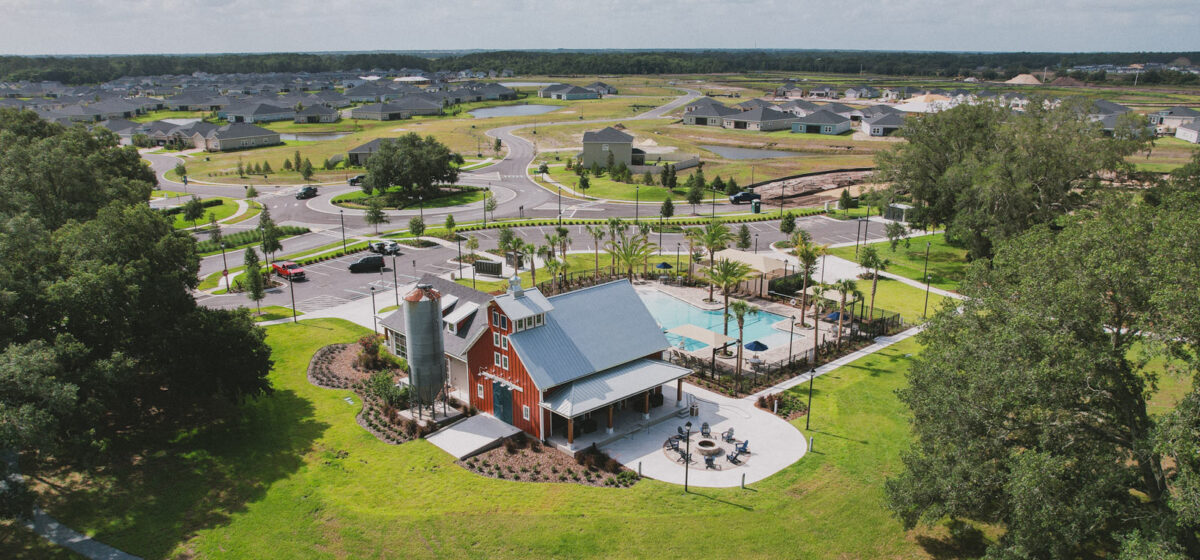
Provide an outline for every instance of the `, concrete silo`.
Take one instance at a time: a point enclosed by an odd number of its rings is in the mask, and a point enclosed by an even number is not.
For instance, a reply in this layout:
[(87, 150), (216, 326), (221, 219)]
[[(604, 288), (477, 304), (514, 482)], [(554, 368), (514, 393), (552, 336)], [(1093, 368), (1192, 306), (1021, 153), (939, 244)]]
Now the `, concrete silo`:
[(414, 408), (418, 405), (432, 405), (445, 384), (447, 379), (444, 349), (441, 302), (441, 295), (428, 284), (420, 284), (404, 297), (404, 322), (406, 331), (407, 358), (410, 370), (411, 396)]

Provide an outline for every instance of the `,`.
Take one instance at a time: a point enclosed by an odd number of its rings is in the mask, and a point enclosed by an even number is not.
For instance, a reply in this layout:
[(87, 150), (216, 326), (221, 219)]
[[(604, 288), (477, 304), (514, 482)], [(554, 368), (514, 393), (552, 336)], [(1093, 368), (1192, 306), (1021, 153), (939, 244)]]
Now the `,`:
[(743, 191), (730, 196), (729, 197), (730, 203), (735, 204), (759, 200), (761, 199), (761, 195), (748, 191)]
[(309, 185), (301, 188), (297, 193), (295, 197), (297, 200), (301, 200), (316, 197), (318, 193), (317, 187)]
[(291, 261), (278, 261), (271, 264), (272, 272), (278, 276), (292, 280), (302, 280), (306, 279), (305, 270), (298, 264)]
[(361, 257), (349, 265), (348, 270), (353, 273), (359, 272), (380, 271), (384, 266), (384, 260), (382, 256), (377, 255)]
[(380, 241), (368, 243), (368, 249), (372, 252), (384, 255), (397, 255), (401, 254), (400, 246), (397, 242), (391, 241)]

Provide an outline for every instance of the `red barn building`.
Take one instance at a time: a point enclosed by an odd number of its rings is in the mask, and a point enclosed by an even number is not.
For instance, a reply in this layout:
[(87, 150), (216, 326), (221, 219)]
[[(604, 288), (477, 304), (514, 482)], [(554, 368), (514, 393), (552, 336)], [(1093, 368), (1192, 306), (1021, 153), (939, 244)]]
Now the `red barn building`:
[(472, 405), (541, 439), (551, 441), (556, 434), (567, 449), (573, 448), (577, 434), (603, 428), (611, 432), (615, 413), (631, 409), (648, 416), (651, 408), (663, 405), (662, 385), (676, 381), (677, 389), (690, 370), (662, 361), (663, 352), (671, 347), (664, 334), (629, 282), (624, 280), (599, 285), (546, 298), (536, 289), (522, 290), (514, 279), (507, 293), (495, 297), (486, 308), (490, 332), (470, 349), (469, 366)]
[[(467, 325), (446, 326), (446, 353), (451, 362), (450, 379), (456, 395), (468, 401), (479, 410), (570, 452), (581, 446), (575, 440), (582, 434), (604, 429), (611, 434), (617, 416), (648, 418), (652, 408), (664, 405), (663, 384), (675, 383), (675, 405), (679, 405), (682, 381), (691, 371), (663, 361), (662, 354), (671, 347), (660, 328), (629, 282), (623, 279), (546, 298), (536, 289), (523, 290), (514, 277), (507, 292), (495, 297), (470, 290), (477, 296), (460, 293), (465, 287), (428, 276), (420, 282), (433, 284), (439, 291), (458, 295), (458, 301), (477, 304)], [(383, 321), (390, 342), (404, 335), (395, 328), (404, 321), (393, 315)], [(465, 362), (465, 380), (456, 373), (455, 361)], [(443, 310), (448, 318), (456, 312), (449, 306)]]

